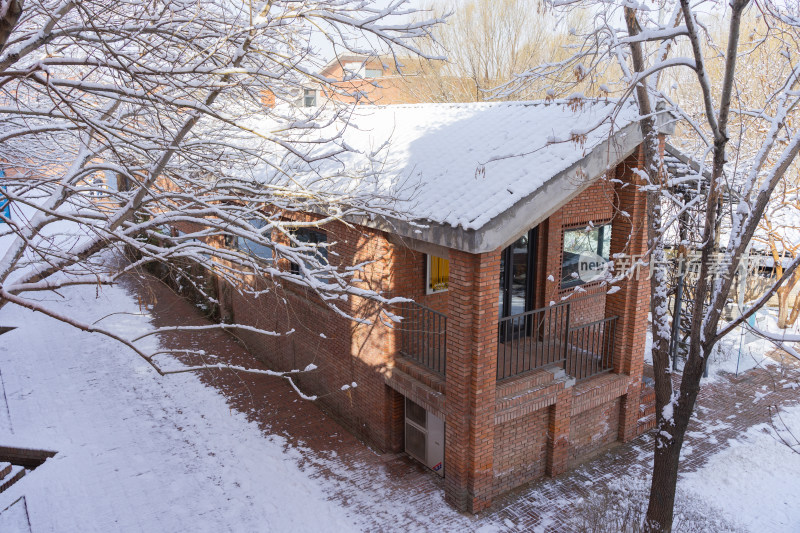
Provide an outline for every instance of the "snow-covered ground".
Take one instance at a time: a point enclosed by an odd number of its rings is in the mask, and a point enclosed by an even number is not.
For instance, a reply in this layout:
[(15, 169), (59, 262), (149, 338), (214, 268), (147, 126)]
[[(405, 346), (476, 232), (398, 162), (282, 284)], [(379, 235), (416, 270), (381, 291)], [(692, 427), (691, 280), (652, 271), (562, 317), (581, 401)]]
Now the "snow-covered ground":
[[(86, 334), (42, 316), (10, 306), (0, 313), (0, 324), (19, 328), (0, 337), (0, 367), (10, 414), (0, 418), (0, 444), (54, 450), (59, 453), (0, 496), (0, 512), (24, 494), (33, 533), (73, 531), (107, 533), (113, 531), (169, 532), (186, 531), (351, 531), (357, 528), (317, 481), (297, 467), (298, 453), (277, 436), (264, 436), (257, 426), (229, 408), (223, 397), (190, 374), (161, 378), (131, 351), (101, 336)], [(57, 307), (72, 317), (90, 321), (112, 312), (140, 313), (139, 307), (122, 288), (105, 288), (96, 299), (94, 287), (65, 290), (66, 300)], [(108, 319), (129, 336), (151, 329), (147, 316), (119, 315)], [(5, 521), (17, 520), (11, 512)]]
[[(445, 505), (439, 492), (424, 493), (426, 510), (436, 509), (436, 521), (407, 517), (419, 512), (420, 503), (387, 480), (388, 474), (376, 469), (368, 486), (356, 481), (354, 467), (327, 457), (308, 457), (314, 451), (293, 446), (280, 436), (266, 434), (229, 406), (220, 392), (203, 384), (194, 374), (179, 374), (162, 379), (137, 355), (104, 337), (83, 333), (39, 315), (10, 306), (0, 312), (0, 324), (19, 328), (0, 337), (0, 369), (8, 410), (0, 389), (0, 444), (55, 450), (59, 453), (0, 496), (0, 533), (28, 531), (27, 513), (33, 533), (52, 532), (296, 531), (339, 532), (377, 529), (426, 531), (449, 530), (479, 531), (516, 530), (523, 526), (503, 518), (503, 510), (474, 518), (461, 515)], [(681, 477), (680, 486), (698, 509), (712, 509), (754, 531), (800, 531), (800, 507), (795, 504), (800, 483), (800, 454), (777, 442), (773, 429), (758, 425), (729, 442), (719, 442), (720, 450), (702, 469)], [(123, 289), (86, 287), (64, 290), (65, 300), (54, 304), (61, 312), (88, 322), (112, 312), (126, 311), (103, 321), (130, 338), (151, 329), (150, 318)], [(800, 432), (800, 407), (787, 407), (781, 412), (788, 426)], [(537, 510), (542, 528), (556, 512), (548, 504)], [(331, 478), (319, 475), (320, 464), (334, 474)], [(520, 495), (524, 499), (542, 489), (535, 486)], [(644, 457), (650, 454), (649, 444), (638, 444)], [(601, 494), (605, 482), (601, 477), (593, 487)], [(149, 337), (149, 349), (157, 349), (157, 339)], [(26, 508), (17, 503), (24, 494)]]
[[(800, 436), (800, 404), (780, 410), (780, 418), (784, 423), (777, 422), (776, 428), (766, 425), (753, 426), (739, 438), (729, 442), (729, 446), (711, 458), (707, 464), (699, 470), (682, 476), (679, 486), (700, 496), (703, 500), (724, 511), (726, 516), (754, 532), (788, 533), (800, 531), (800, 506), (797, 502), (800, 491), (800, 444), (797, 440)], [(778, 432), (783, 434), (783, 441), (779, 437)]]

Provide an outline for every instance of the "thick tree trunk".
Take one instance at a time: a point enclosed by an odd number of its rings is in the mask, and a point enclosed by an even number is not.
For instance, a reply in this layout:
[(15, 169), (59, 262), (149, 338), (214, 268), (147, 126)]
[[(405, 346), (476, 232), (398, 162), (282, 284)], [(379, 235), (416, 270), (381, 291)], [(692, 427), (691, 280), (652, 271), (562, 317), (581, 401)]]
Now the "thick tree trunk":
[(0, 0), (0, 52), (3, 49), (10, 35), (17, 23), (22, 13), (23, 7), (23, 0), (8, 0), (4, 1)]
[(661, 532), (671, 530), (673, 519), (673, 512), (676, 493), (675, 489), (677, 478), (680, 454), (680, 447), (674, 441), (669, 444), (655, 450), (652, 483), (646, 518), (645, 531)]
[[(663, 533), (672, 531), (680, 455), (689, 421), (693, 410), (699, 388), (690, 387), (688, 391), (682, 388), (680, 398), (675, 406), (671, 421), (662, 418), (663, 422), (659, 427), (659, 434), (656, 439), (653, 474), (647, 512), (643, 530), (649, 533)], [(702, 375), (702, 366), (699, 370), (699, 375)]]
[(793, 305), (789, 313), (787, 323), (787, 327), (791, 327), (794, 326), (800, 314), (800, 292), (795, 297)]
[(781, 287), (776, 292), (778, 299), (778, 305), (779, 311), (777, 324), (779, 328), (784, 329), (792, 327), (795, 323), (800, 313), (800, 293), (796, 294), (793, 299), (790, 295), (800, 281), (800, 276), (796, 273), (788, 283)]

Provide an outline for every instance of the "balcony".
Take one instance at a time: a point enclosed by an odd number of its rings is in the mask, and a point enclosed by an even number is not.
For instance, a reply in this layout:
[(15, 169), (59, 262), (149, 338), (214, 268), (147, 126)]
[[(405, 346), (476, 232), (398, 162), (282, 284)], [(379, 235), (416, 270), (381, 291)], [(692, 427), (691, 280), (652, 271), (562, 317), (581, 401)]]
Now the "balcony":
[(548, 366), (562, 366), (569, 375), (580, 381), (611, 370), (613, 366), (614, 343), (617, 317), (612, 317), (586, 324), (573, 326), (570, 319), (570, 302), (560, 304), (499, 319), (498, 335), (497, 380), (503, 380)]
[[(612, 370), (617, 317), (611, 317), (581, 325), (572, 325), (570, 319), (570, 301), (560, 304), (501, 318), (498, 324), (497, 381), (504, 380), (547, 366), (559, 366), (578, 381), (586, 379)], [(446, 372), (447, 328), (447, 315), (413, 302), (407, 302), (399, 305), (393, 310), (403, 318), (397, 329), (399, 334), (400, 354), (443, 378)]]

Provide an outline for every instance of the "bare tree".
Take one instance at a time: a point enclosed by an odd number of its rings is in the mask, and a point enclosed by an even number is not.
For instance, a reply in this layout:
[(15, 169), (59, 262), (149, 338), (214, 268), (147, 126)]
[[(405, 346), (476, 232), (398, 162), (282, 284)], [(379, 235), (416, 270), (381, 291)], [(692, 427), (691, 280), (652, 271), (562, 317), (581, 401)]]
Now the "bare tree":
[[(566, 54), (562, 48), (570, 39), (570, 30), (581, 22), (575, 17), (559, 23), (551, 14), (542, 9), (538, 0), (470, 0), (466, 2), (434, 1), (425, 9), (441, 18), (448, 14), (447, 23), (437, 26), (433, 31), (436, 39), (419, 42), (426, 55), (403, 59), (404, 80), (400, 85), (406, 100), (430, 102), (465, 102), (489, 100), (493, 97), (491, 89), (512, 79), (515, 74), (537, 64)], [(446, 52), (447, 59), (430, 59), (440, 51)], [(513, 98), (520, 98), (524, 95), (515, 94)]]
[[(760, 242), (767, 250), (772, 258), (774, 275), (778, 278), (782, 277), (784, 272), (784, 263), (796, 259), (800, 253), (800, 185), (785, 180), (780, 184), (773, 200), (765, 211), (764, 217), (754, 238), (754, 242)], [(800, 269), (796, 269), (793, 275), (789, 277), (785, 283), (775, 291), (778, 299), (778, 317), (777, 326), (782, 329), (790, 328), (796, 323), (800, 312), (800, 294), (796, 290), (800, 285)]]
[[(342, 49), (360, 51), (372, 46), (386, 53), (417, 54), (416, 42), (427, 35), (433, 21), (408, 22), (406, 0), (393, 0), (382, 8), (360, 0), (183, 1), (36, 0), (26, 1), (0, 1), (0, 147), (3, 187), (0, 199), (10, 202), (10, 215), (0, 217), (0, 307), (20, 305), (85, 330), (109, 336), (131, 347), (160, 373), (171, 373), (129, 339), (98, 324), (81, 323), (50, 308), (42, 293), (57, 295), (64, 286), (114, 284), (121, 276), (148, 263), (159, 263), (192, 283), (191, 269), (196, 267), (239, 286), (242, 291), (258, 294), (258, 287), (238, 284), (246, 276), (260, 276), (307, 286), (342, 315), (348, 312), (336, 303), (351, 296), (388, 304), (392, 301), (356, 285), (358, 268), (333, 267), (315, 245), (296, 238), (296, 228), (350, 217), (393, 214), (394, 197), (329, 191), (294, 181), (296, 172), (315, 172), (322, 181), (331, 175), (348, 180), (370, 180), (377, 171), (350, 172), (336, 164), (337, 157), (352, 149), (339, 139), (350, 109), (336, 102), (321, 108), (297, 108), (291, 105), (309, 82), (329, 83), (315, 73), (324, 62), (311, 42), (314, 34), (325, 36)], [(318, 214), (313, 220), (296, 221), (280, 215), (298, 210)], [(135, 257), (125, 265), (109, 260), (109, 253), (125, 250)], [(320, 124), (333, 125), (324, 136), (317, 134)], [(262, 106), (262, 95), (270, 94), (272, 106)], [(286, 332), (258, 330), (267, 336)], [(247, 326), (231, 324), (218, 326), (234, 329)], [(223, 246), (238, 240), (245, 246)]]
[[(580, 68), (585, 74), (584, 85), (597, 91), (603, 85), (623, 102), (634, 98), (640, 108), (644, 163), (638, 172), (648, 196), (648, 242), (650, 267), (658, 267), (666, 261), (665, 236), (676, 227), (680, 214), (702, 204), (702, 218), (698, 234), (685, 242), (698, 257), (699, 268), (691, 313), (688, 356), (677, 386), (671, 374), (669, 349), (671, 332), (668, 304), (669, 285), (662, 268), (651, 268), (651, 302), (657, 425), (654, 448), (654, 468), (644, 528), (649, 531), (671, 531), (680, 453), (689, 420), (693, 413), (706, 363), (718, 341), (748, 319), (795, 273), (800, 259), (792, 259), (772, 286), (737, 318), (727, 322), (722, 317), (736, 272), (775, 193), (800, 152), (800, 133), (795, 127), (799, 100), (797, 55), (800, 26), (797, 3), (739, 0), (722, 5), (711, 2), (668, 1), (653, 9), (633, 2), (586, 2), (566, 0), (552, 3), (557, 10), (588, 10), (592, 17), (592, 27), (582, 35), (583, 42), (565, 59), (536, 66), (505, 86), (499, 94), (506, 96), (525, 89), (529, 84), (550, 81), (561, 91), (571, 90), (563, 84), (563, 72)], [(702, 164), (699, 172), (680, 181), (693, 184), (698, 194), (686, 196), (672, 194), (677, 181), (664, 173), (655, 117), (658, 112), (669, 113), (681, 121), (680, 135), (687, 137), (687, 145), (699, 147), (695, 157)], [(738, 89), (754, 67), (770, 78), (759, 106), (738, 97)], [(688, 71), (682, 90), (670, 93), (668, 72)], [(775, 50), (768, 67), (749, 64), (760, 49)], [(727, 30), (716, 34), (707, 22), (718, 17), (724, 18)], [(721, 74), (716, 80), (711, 77), (713, 67)], [(695, 102), (701, 106), (700, 112), (692, 113)], [(619, 72), (615, 80), (608, 72)], [(675, 208), (665, 211), (665, 203)]]

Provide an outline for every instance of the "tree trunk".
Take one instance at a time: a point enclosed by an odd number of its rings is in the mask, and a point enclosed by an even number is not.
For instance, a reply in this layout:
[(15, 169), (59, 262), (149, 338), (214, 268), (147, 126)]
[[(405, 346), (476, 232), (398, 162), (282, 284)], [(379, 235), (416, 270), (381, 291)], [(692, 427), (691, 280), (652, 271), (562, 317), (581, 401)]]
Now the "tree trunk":
[(652, 482), (644, 530), (654, 532), (670, 531), (672, 527), (674, 506), (680, 453), (680, 446), (674, 440), (671, 443), (655, 450)]
[(795, 297), (794, 303), (790, 311), (789, 316), (787, 322), (787, 327), (792, 327), (796, 322), (800, 313), (800, 291)]
[(22, 13), (23, 8), (23, 4), (22, 0), (10, 0), (6, 2), (0, 2), (0, 52), (3, 49), (12, 31), (16, 25)]
[(788, 328), (789, 306), (789, 295), (784, 286), (783, 288), (777, 290), (778, 302), (778, 320), (777, 324), (778, 328), (783, 329)]
[(673, 411), (671, 416), (664, 416), (663, 412), (657, 414), (660, 422), (656, 439), (653, 473), (649, 501), (643, 531), (650, 533), (664, 533), (672, 531), (680, 454), (688, 426), (700, 389), (700, 381), (711, 349), (703, 349), (703, 357), (695, 357), (688, 361), (684, 371), (679, 394), (676, 401), (672, 402)]

